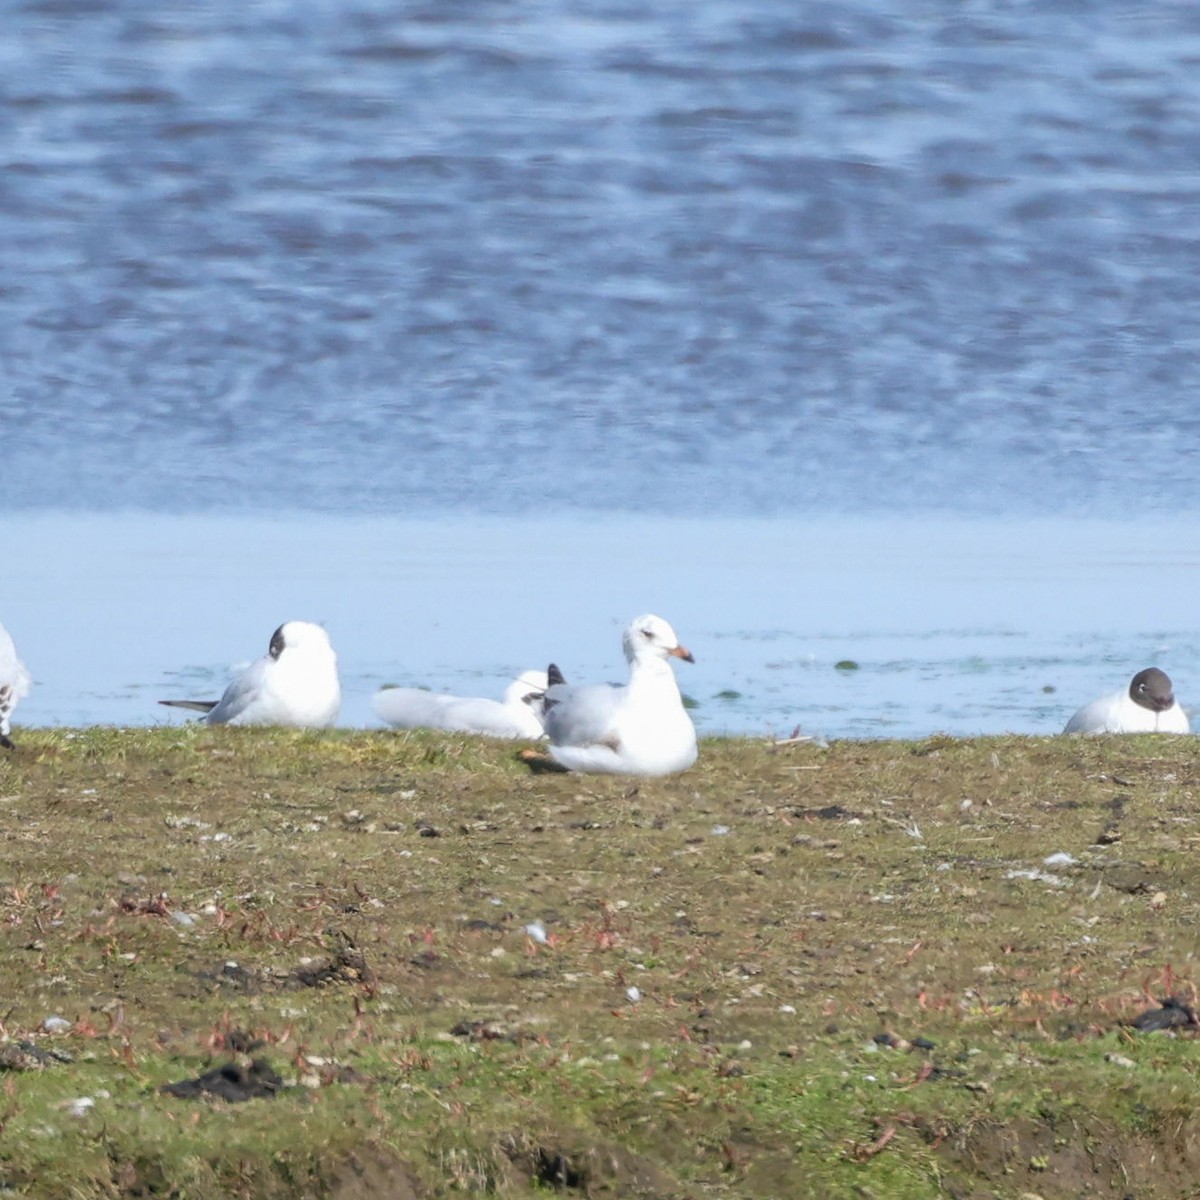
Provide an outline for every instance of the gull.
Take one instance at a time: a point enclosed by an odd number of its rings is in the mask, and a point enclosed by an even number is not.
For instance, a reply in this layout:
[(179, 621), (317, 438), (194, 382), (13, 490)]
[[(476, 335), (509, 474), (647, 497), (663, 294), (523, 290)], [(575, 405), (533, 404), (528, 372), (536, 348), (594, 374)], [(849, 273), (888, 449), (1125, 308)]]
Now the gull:
[(623, 633), (623, 648), (629, 667), (629, 682), (623, 686), (605, 684), (577, 687), (552, 682), (545, 695), (545, 723), (553, 759), (569, 770), (588, 773), (663, 775), (683, 770), (697, 759), (695, 729), (685, 709), (668, 658), (675, 657), (691, 663), (695, 658), (679, 641), (672, 627), (660, 617), (648, 613), (633, 620)]
[(433, 693), (419, 688), (384, 687), (373, 696), (372, 705), (377, 715), (390, 725), (404, 729), (427, 728), (505, 738), (540, 738), (544, 736), (543, 717), (543, 699), (548, 683), (547, 671), (525, 671), (505, 689), (503, 700)]
[(10, 718), (18, 703), (29, 692), (32, 682), (31, 676), (19, 657), (13, 639), (4, 626), (0, 623), (0, 747), (11, 750), (15, 747), (9, 736), (11, 731)]
[(1087, 705), (1074, 714), (1064, 729), (1064, 733), (1138, 733), (1145, 732), (1188, 733), (1190, 729), (1188, 718), (1174, 697), (1171, 680), (1164, 672), (1156, 668), (1148, 668), (1136, 673), (1127, 689), (1104, 696)]
[(289, 621), (279, 627), (271, 637), (267, 654), (250, 665), (229, 684), (220, 700), (165, 700), (158, 703), (202, 712), (208, 724), (270, 725), (317, 729), (331, 725), (339, 712), (341, 697), (336, 655), (322, 626), (304, 621)]

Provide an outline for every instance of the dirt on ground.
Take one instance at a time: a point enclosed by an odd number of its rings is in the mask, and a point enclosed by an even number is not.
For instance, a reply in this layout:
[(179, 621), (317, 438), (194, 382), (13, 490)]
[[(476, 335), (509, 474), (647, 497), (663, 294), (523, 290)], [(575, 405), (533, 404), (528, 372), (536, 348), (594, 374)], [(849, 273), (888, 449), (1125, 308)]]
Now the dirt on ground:
[(738, 739), (705, 742), (698, 767), (663, 781), (595, 778), (531, 771), (508, 743), (384, 732), (313, 734), (195, 728), (30, 732), (0, 762), (0, 943), (6, 967), (0, 1034), (0, 1195), (332, 1197), (561, 1194), (594, 1197), (1138, 1197), (1192, 1196), (1195, 1175), (1197, 846), (1200, 841), (1200, 759), (1193, 738), (1029, 738), (781, 745)]

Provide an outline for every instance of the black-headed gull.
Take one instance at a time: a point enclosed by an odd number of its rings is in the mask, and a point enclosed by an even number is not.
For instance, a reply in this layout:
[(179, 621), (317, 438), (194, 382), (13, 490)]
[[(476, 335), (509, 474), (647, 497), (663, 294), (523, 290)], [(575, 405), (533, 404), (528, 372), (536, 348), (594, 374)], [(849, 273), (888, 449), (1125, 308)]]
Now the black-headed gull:
[(32, 683), (31, 676), (19, 657), (12, 637), (0, 623), (0, 748), (13, 749), (14, 745), (9, 736), (11, 732), (11, 716), (21, 698), (28, 694)]
[(372, 703), (375, 713), (388, 724), (403, 729), (426, 728), (504, 738), (541, 738), (544, 734), (542, 715), (543, 698), (547, 687), (547, 672), (532, 670), (523, 673), (505, 689), (503, 700), (435, 693), (415, 688), (386, 687), (375, 693)]
[(663, 775), (683, 770), (697, 760), (697, 746), (694, 726), (684, 707), (669, 660), (672, 656), (693, 663), (693, 655), (680, 644), (673, 628), (660, 617), (648, 614), (634, 619), (623, 633), (623, 648), (630, 668), (627, 685), (598, 685), (578, 687), (552, 683), (545, 695), (545, 722), (552, 757), (567, 770), (589, 773)]
[(289, 620), (273, 633), (267, 655), (257, 660), (230, 683), (219, 701), (165, 700), (159, 703), (203, 712), (209, 724), (261, 725), (319, 728), (331, 725), (338, 715), (341, 697), (336, 656), (325, 630), (315, 623)]
[(1171, 680), (1164, 672), (1156, 668), (1146, 668), (1134, 676), (1128, 688), (1097, 699), (1075, 713), (1065, 727), (1064, 733), (1138, 733), (1145, 732), (1188, 733), (1190, 729), (1188, 718), (1174, 697)]

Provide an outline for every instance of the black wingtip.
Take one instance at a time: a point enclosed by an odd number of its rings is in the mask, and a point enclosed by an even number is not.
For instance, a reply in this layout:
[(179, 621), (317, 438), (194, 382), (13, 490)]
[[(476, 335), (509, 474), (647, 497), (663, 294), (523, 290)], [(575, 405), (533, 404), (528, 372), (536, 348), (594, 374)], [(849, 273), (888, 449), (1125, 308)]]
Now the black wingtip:
[(547, 687), (563, 685), (567, 682), (564, 676), (556, 664), (550, 663), (547, 669)]
[(159, 700), (158, 703), (165, 706), (181, 708), (202, 713), (207, 713), (217, 706), (218, 701), (181, 700)]

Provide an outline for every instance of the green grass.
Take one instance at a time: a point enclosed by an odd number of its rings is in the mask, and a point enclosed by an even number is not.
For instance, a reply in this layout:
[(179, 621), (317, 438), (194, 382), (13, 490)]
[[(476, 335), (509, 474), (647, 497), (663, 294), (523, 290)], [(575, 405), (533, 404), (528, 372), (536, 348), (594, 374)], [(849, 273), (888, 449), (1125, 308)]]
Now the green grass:
[[(672, 779), (643, 781), (532, 773), (507, 743), (420, 734), (230, 730), (198, 726), (148, 730), (23, 731), (17, 752), (0, 758), (0, 949), (5, 964), (1, 1038), (71, 1054), (38, 1070), (0, 1071), (0, 1197), (382, 1197), (565, 1194), (622, 1197), (1053, 1197), (1188, 1194), (1189, 1131), (1197, 1116), (1195, 1038), (1134, 1033), (1127, 1021), (1168, 993), (1194, 997), (1199, 760), (1193, 738), (930, 740), (777, 747), (741, 739), (705, 742), (698, 767)], [(166, 1097), (158, 1088), (233, 1059), (244, 1035), (289, 1084), (277, 1097), (233, 1104)], [(71, 1022), (67, 1032), (45, 1033), (48, 1016)]]

